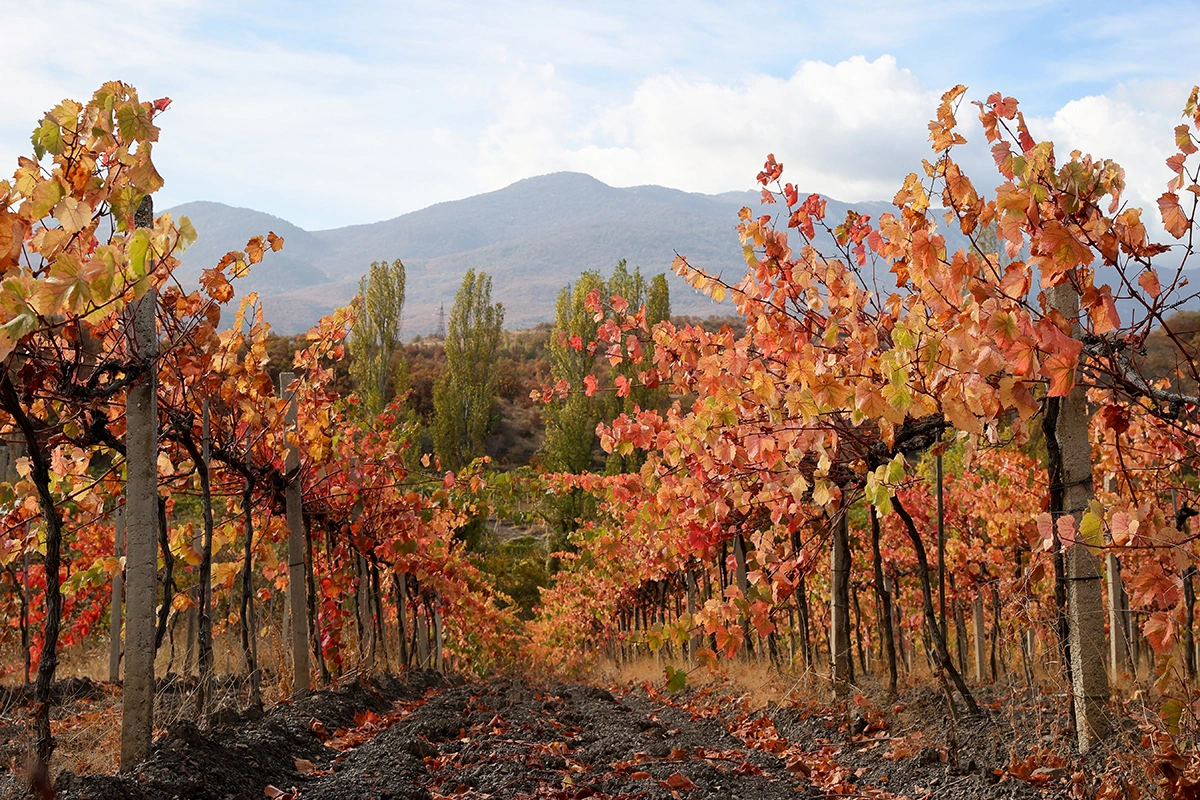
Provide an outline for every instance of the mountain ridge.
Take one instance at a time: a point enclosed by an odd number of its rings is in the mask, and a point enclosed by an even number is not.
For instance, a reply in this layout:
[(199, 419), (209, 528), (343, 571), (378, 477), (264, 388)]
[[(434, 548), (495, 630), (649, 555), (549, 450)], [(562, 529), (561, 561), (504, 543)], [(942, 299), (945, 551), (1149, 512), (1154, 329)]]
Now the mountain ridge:
[[(265, 317), (279, 333), (296, 334), (312, 326), (320, 316), (350, 301), (371, 261), (402, 259), (408, 275), (403, 337), (433, 332), (441, 304), (450, 305), (467, 269), (485, 270), (493, 279), (493, 300), (505, 304), (507, 328), (522, 328), (553, 319), (557, 292), (588, 268), (607, 275), (621, 258), (647, 275), (668, 272), (673, 313), (704, 315), (733, 312), (730, 304), (716, 305), (669, 271), (676, 252), (685, 255), (694, 266), (715, 272), (743, 271), (745, 266), (736, 230), (740, 208), (759, 205), (759, 191), (700, 194), (651, 184), (616, 188), (584, 173), (559, 172), (526, 178), (498, 190), (436, 204), (389, 219), (311, 232), (266, 212), (208, 201), (193, 201), (166, 210), (172, 214), (189, 216), (198, 233), (198, 241), (181, 256), (180, 280), (194, 286), (202, 270), (215, 264), (226, 251), (243, 248), (248, 238), (274, 230), (286, 243), (234, 284), (239, 294), (256, 290), (262, 299)], [(870, 200), (852, 207), (875, 218), (892, 205)], [(839, 221), (851, 205), (828, 199), (828, 218)]]

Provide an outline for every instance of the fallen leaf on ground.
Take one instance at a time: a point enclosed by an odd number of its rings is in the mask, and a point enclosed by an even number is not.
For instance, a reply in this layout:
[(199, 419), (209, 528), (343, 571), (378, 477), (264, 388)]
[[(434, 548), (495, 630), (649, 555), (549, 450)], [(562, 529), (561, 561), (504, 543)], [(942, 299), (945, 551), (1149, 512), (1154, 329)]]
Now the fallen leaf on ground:
[(662, 782), (665, 788), (680, 790), (692, 790), (698, 788), (697, 784), (684, 775), (680, 771), (676, 771)]

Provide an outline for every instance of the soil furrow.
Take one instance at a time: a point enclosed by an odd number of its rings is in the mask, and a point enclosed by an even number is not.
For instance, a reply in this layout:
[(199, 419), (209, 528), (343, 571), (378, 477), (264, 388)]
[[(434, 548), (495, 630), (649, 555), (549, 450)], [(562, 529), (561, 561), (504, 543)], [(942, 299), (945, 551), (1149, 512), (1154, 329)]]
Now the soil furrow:
[(1009, 779), (997, 785), (1000, 753), (976, 751), (962, 765), (917, 734), (890, 733), (883, 723), (838, 725), (836, 719), (783, 708), (747, 713), (732, 701), (701, 693), (685, 704), (648, 686), (618, 696), (595, 686), (577, 684), (534, 685), (523, 681), (498, 679), (483, 683), (450, 683), (435, 673), (409, 673), (404, 681), (384, 677), (275, 707), (265, 714), (228, 720), (224, 726), (203, 731), (188, 721), (174, 724), (156, 743), (152, 755), (128, 776), (62, 776), (57, 790), (63, 800), (258, 800), (265, 797), (280, 800), (489, 800), (620, 798), (644, 800), (742, 798), (764, 800), (829, 796), (995, 798), (1062, 796), (1053, 788)]
[[(714, 721), (695, 721), (685, 712), (639, 697), (636, 704), (619, 700), (603, 689), (582, 685), (562, 685), (543, 690), (511, 681), (447, 688), (362, 746), (334, 761), (331, 774), (319, 776), (299, 789), (303, 800), (332, 800), (336, 798), (461, 798), (465, 800), (537, 798), (696, 798), (794, 798), (807, 796), (807, 780), (789, 773), (780, 758), (747, 749)], [(415, 741), (430, 752), (419, 762), (412, 755)]]

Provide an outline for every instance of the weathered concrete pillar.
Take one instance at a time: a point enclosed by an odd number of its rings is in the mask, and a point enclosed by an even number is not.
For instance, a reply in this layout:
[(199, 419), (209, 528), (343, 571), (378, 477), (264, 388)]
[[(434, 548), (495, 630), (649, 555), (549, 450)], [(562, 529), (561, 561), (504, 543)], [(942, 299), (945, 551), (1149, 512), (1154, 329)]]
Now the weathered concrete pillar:
[(694, 570), (688, 568), (686, 574), (687, 611), (693, 627), (689, 642), (688, 654), (689, 662), (694, 665), (696, 660), (696, 655), (701, 646), (702, 638), (700, 631), (695, 625), (695, 616), (698, 609), (697, 598), (698, 592)]
[(1120, 561), (1116, 554), (1109, 552), (1105, 558), (1106, 587), (1108, 592), (1109, 601), (1108, 616), (1110, 633), (1109, 646), (1109, 670), (1114, 680), (1129, 669), (1129, 652), (1126, 631), (1126, 614), (1123, 608), (1124, 595)]
[[(158, 439), (155, 359), (157, 354), (156, 292), (151, 288), (132, 307), (133, 351), (147, 369), (128, 387), (126, 401), (126, 491), (125, 520), (127, 547), (126, 578), (126, 636), (120, 764), (120, 771), (127, 772), (149, 753), (152, 741), (155, 680), (155, 613), (157, 576), (158, 513), (157, 461)], [(137, 227), (149, 227), (153, 221), (152, 206), (147, 198), (138, 210), (136, 221)]]
[(974, 647), (974, 661), (976, 678), (979, 683), (985, 682), (987, 665), (986, 652), (986, 637), (983, 596), (981, 587), (977, 592), (972, 608)]
[[(122, 569), (118, 569), (114, 574), (111, 583), (110, 625), (109, 680), (114, 683), (120, 680), (120, 672), (122, 632), (123, 582), (124, 577)], [(120, 559), (125, 556), (125, 532), (123, 507), (119, 504), (114, 513), (114, 553), (116, 558)]]
[[(733, 543), (733, 551), (735, 562), (736, 583), (744, 599), (748, 600), (748, 579), (747, 556), (744, 536), (739, 532), (735, 537)], [(740, 622), (745, 638), (743, 649), (739, 656), (744, 657), (746, 647), (751, 646), (754, 634), (747, 615), (743, 615)]]
[[(243, 650), (250, 682), (250, 705), (261, 705), (261, 671), (257, 648), (259, 628), (255, 601), (253, 567), (254, 532), (253, 513), (253, 482), (247, 479), (243, 496), (244, 559), (242, 571), (242, 591), (241, 606), (243, 614), (242, 624)], [(248, 475), (253, 466), (253, 453), (254, 437), (251, 427), (247, 424), (244, 460)]]
[(851, 644), (849, 602), (850, 557), (847, 509), (842, 509), (834, 523), (831, 541), (831, 558), (830, 641), (831, 673), (834, 690), (840, 696), (849, 692), (851, 677)]
[(22, 606), (21, 610), (22, 648), (24, 652), (24, 683), (29, 686), (31, 676), (31, 662), (32, 654), (30, 625), (29, 627), (30, 587), (31, 553), (30, 547), (33, 543), (31, 531), (31, 521), (27, 520), (25, 524), (25, 543), (23, 553), (23, 583)]
[(1126, 641), (1129, 646), (1131, 671), (1133, 677), (1136, 681), (1140, 675), (1143, 653), (1143, 643), (1138, 612), (1125, 602), (1125, 619)]
[[(1067, 594), (1068, 636), (1079, 751), (1084, 753), (1110, 733), (1112, 724), (1107, 711), (1109, 688), (1106, 660), (1108, 653), (1104, 630), (1106, 615), (1103, 603), (1099, 553), (1087, 544), (1077, 542), (1070, 545), (1064, 555)], [(1090, 415), (1084, 388), (1076, 384), (1067, 397), (1058, 398), (1058, 412), (1054, 424), (1054, 437), (1060, 460), (1060, 486), (1051, 488), (1053, 494), (1056, 488), (1061, 491), (1061, 508), (1050, 507), (1056, 516), (1071, 514), (1077, 531), (1094, 496), (1089, 425)], [(1047, 291), (1051, 306), (1069, 320), (1078, 320), (1080, 296), (1068, 281)], [(1074, 336), (1081, 336), (1077, 322)]]
[(7, 454), (4, 474), (0, 475), (0, 480), (14, 484), (21, 479), (17, 469), (17, 464), (18, 460), (26, 455), (27, 449), (22, 441), (10, 441), (5, 448)]
[[(192, 587), (189, 593), (191, 604), (187, 610), (186, 635), (184, 662), (184, 675), (190, 677), (196, 672), (198, 663), (197, 654), (199, 637), (200, 615), (200, 605), (202, 601), (200, 581), (198, 579), (196, 585)], [(203, 536), (200, 531), (196, 531), (193, 537), (192, 546), (199, 553), (203, 547)], [(168, 517), (168, 524), (172, 521)]]
[(356, 553), (356, 571), (358, 579), (356, 590), (356, 610), (360, 625), (359, 655), (362, 662), (374, 662), (374, 640), (373, 607), (370, 597), (370, 585), (368, 567), (365, 557), (360, 553)]
[(433, 612), (434, 644), (434, 668), (439, 672), (445, 672), (444, 653), (443, 622), (440, 609), (435, 606)]
[[(1111, 551), (1105, 554), (1105, 587), (1108, 595), (1109, 649), (1109, 664), (1110, 678), (1115, 681), (1122, 673), (1130, 669), (1126, 614), (1124, 609), (1125, 597), (1120, 561), (1117, 555)], [(1116, 492), (1118, 488), (1116, 477), (1111, 475), (1106, 478), (1105, 487), (1109, 492)]]
[(418, 665), (420, 669), (430, 669), (430, 655), (429, 626), (427, 614), (423, 603), (418, 602), (416, 611)]
[(1077, 715), (1079, 751), (1086, 753), (1092, 745), (1107, 736), (1111, 731), (1112, 724), (1108, 714), (1109, 686), (1105, 661), (1107, 647), (1104, 632), (1105, 613), (1101, 591), (1100, 561), (1098, 555), (1085, 545), (1077, 544), (1070, 548), (1066, 555), (1066, 563), (1073, 686)]
[(399, 644), (398, 649), (400, 667), (406, 669), (411, 666), (408, 638), (407, 609), (408, 604), (407, 597), (407, 572), (392, 573), (393, 575)]
[[(285, 499), (289, 530), (288, 547), (288, 591), (287, 596), (291, 625), (291, 646), (293, 658), (293, 695), (307, 695), (311, 689), (309, 662), (305, 561), (305, 542), (302, 505), (302, 485), (297, 447), (293, 444), (288, 447), (285, 465), (288, 482)], [(289, 433), (296, 431), (297, 415), (297, 401), (294, 389), (289, 388), (295, 379), (294, 373), (287, 372), (280, 375), (280, 394), (288, 401), (287, 424)]]
[(198, 709), (202, 718), (207, 717), (212, 704), (212, 685), (215, 667), (213, 649), (212, 555), (214, 530), (214, 520), (212, 504), (210, 412), (208, 398), (202, 400), (202, 432), (201, 453), (202, 471), (201, 476), (203, 528), (200, 547), (201, 557), (198, 582), (197, 639), (197, 659), (200, 678), (200, 693)]
[[(948, 641), (947, 620), (945, 553), (946, 534), (945, 529), (943, 455), (937, 454), (935, 460), (936, 502), (938, 562), (937, 570), (938, 584), (938, 623), (943, 641)], [(959, 665), (965, 672), (965, 665)]]
[(291, 635), (291, 615), (290, 592), (287, 586), (285, 587), (284, 598), (281, 620), (281, 638), (289, 647), (292, 640)]
[[(956, 595), (952, 602), (956, 636), (956, 647), (958, 658), (958, 670), (965, 679), (968, 673), (968, 635), (963, 602), (957, 595), (957, 589), (955, 589)], [(953, 588), (953, 580), (950, 584)]]

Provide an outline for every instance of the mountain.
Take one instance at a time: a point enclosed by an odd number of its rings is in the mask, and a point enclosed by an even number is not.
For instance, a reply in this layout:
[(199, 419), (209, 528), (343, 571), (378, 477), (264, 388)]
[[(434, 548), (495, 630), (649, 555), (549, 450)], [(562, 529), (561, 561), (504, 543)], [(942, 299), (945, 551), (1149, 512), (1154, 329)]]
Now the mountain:
[[(168, 210), (175, 216), (189, 216), (198, 233), (198, 241), (182, 255), (181, 280), (194, 285), (202, 269), (213, 266), (226, 251), (243, 248), (248, 238), (272, 230), (286, 239), (282, 253), (271, 253), (235, 284), (239, 293), (259, 291), (267, 318), (280, 333), (301, 333), (334, 308), (345, 304), (357, 293), (358, 281), (373, 260), (401, 258), (407, 268), (407, 294), (404, 336), (433, 332), (441, 303), (450, 306), (466, 269), (485, 270), (493, 279), (493, 300), (504, 303), (508, 328), (522, 328), (553, 319), (557, 291), (590, 268), (607, 274), (622, 257), (647, 275), (668, 272), (673, 313), (704, 315), (733, 312), (698, 294), (668, 270), (677, 252), (686, 256), (693, 265), (737, 280), (745, 269), (736, 230), (738, 211), (744, 206), (759, 209), (758, 192), (735, 192), (713, 195), (690, 193), (658, 186), (613, 187), (582, 173), (556, 173), (522, 180), (500, 190), (432, 206), (385, 221), (309, 232), (267, 213), (210, 202), (191, 202)], [(876, 219), (891, 204), (869, 202), (853, 204), (855, 209)], [(840, 222), (849, 206), (829, 199), (828, 219)]]
[(251, 237), (273, 231), (285, 239), (285, 250), (271, 255), (235, 284), (240, 294), (255, 290), (263, 294), (276, 294), (330, 282), (330, 277), (313, 262), (321, 251), (322, 244), (310, 233), (280, 218), (250, 209), (233, 207), (214, 202), (198, 201), (184, 204), (167, 210), (174, 217), (187, 216), (198, 231), (198, 240), (185, 251), (177, 274), (185, 284), (195, 285), (203, 269), (214, 266), (229, 250), (242, 250)]

